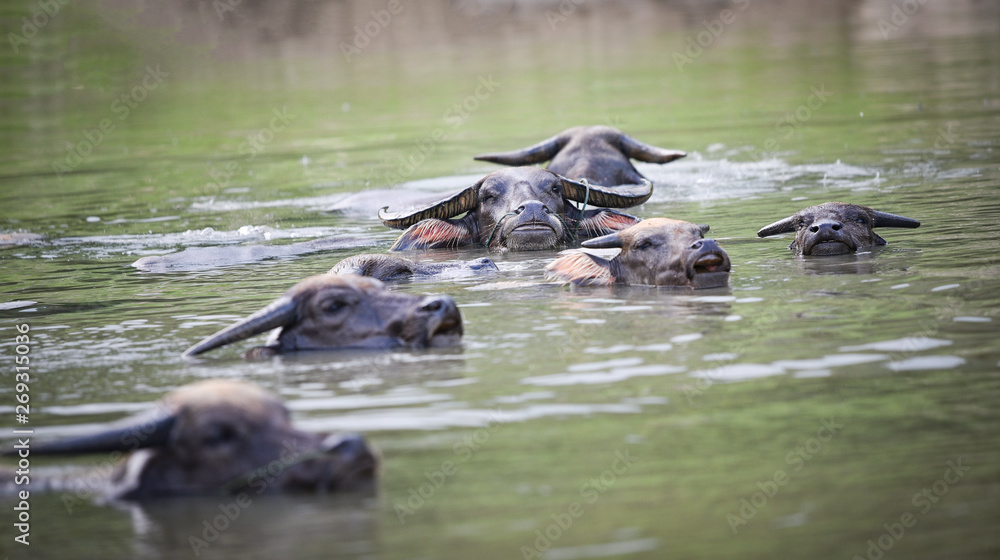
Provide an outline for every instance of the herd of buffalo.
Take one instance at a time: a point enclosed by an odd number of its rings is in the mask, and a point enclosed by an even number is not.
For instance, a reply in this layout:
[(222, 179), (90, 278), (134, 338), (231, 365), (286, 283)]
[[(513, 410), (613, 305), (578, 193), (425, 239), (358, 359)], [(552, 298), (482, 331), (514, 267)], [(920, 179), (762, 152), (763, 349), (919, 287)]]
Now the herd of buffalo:
[[(381, 209), (378, 217), (388, 227), (404, 230), (389, 251), (406, 251), (475, 246), (494, 252), (562, 249), (578, 244), (584, 249), (620, 249), (612, 259), (579, 249), (564, 253), (545, 267), (549, 279), (577, 285), (627, 284), (702, 289), (728, 286), (730, 265), (728, 253), (706, 234), (710, 227), (668, 218), (641, 219), (619, 210), (643, 204), (652, 194), (653, 184), (636, 170), (629, 159), (664, 164), (685, 156), (684, 152), (650, 146), (608, 126), (575, 127), (533, 146), (516, 151), (481, 155), (477, 159), (512, 166), (490, 173), (472, 185), (426, 205), (397, 212)], [(279, 492), (290, 490), (327, 491), (369, 485), (377, 472), (377, 454), (357, 435), (315, 435), (293, 429), (283, 403), (256, 387), (236, 381), (207, 381), (184, 387), (167, 397), (156, 420), (32, 449), (36, 453), (132, 452), (112, 476), (105, 493), (111, 499), (140, 499), (166, 495), (232, 493), (250, 488)], [(420, 296), (389, 290), (382, 282), (442, 273), (448, 270), (485, 271), (498, 269), (488, 257), (455, 264), (425, 264), (395, 254), (361, 254), (343, 260), (327, 273), (304, 279), (267, 306), (185, 350), (186, 358), (269, 331), (268, 343), (246, 353), (255, 359), (291, 351), (346, 348), (423, 348), (457, 344), (463, 333), (462, 316), (450, 296)], [(917, 228), (916, 220), (852, 204), (829, 202), (804, 209), (758, 230), (758, 237), (795, 233), (790, 249), (803, 256), (837, 255), (887, 243), (872, 228), (888, 227)], [(261, 469), (278, 461), (282, 469)], [(548, 161), (548, 169), (533, 166)]]

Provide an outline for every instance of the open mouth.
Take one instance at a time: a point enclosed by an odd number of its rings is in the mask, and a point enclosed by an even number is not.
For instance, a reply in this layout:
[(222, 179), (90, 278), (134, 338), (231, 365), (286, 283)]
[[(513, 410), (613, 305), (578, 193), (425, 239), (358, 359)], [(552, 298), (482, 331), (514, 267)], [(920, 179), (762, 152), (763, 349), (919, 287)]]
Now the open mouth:
[(696, 260), (689, 267), (689, 285), (695, 289), (715, 288), (728, 286), (730, 262), (726, 254), (712, 250), (697, 256)]
[(693, 268), (695, 274), (700, 274), (718, 272), (723, 271), (728, 273), (728, 269), (724, 269), (726, 260), (720, 255), (715, 253), (700, 256), (695, 262)]
[(428, 346), (435, 347), (442, 347), (453, 346), (459, 343), (463, 334), (463, 328), (461, 316), (445, 318), (434, 330), (428, 340)]

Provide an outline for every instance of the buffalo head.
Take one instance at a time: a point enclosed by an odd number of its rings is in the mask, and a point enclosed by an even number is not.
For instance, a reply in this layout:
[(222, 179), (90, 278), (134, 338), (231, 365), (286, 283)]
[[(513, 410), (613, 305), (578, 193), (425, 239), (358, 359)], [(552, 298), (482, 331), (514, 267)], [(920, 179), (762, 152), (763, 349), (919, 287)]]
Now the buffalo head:
[(419, 276), (430, 276), (447, 275), (458, 276), (494, 272), (499, 269), (491, 259), (485, 257), (457, 263), (445, 263), (419, 262), (409, 259), (393, 255), (381, 254), (361, 254), (345, 258), (328, 271), (328, 274), (341, 274), (350, 273), (370, 277), (387, 282), (404, 280)]
[[(652, 193), (651, 183), (627, 188), (612, 189), (569, 180), (550, 171), (533, 167), (517, 167), (493, 172), (473, 185), (439, 201), (409, 212), (391, 213), (380, 211), (379, 217), (386, 226), (399, 229), (409, 228), (397, 240), (391, 249), (396, 250), (448, 247), (475, 244), (487, 246), (490, 250), (541, 250), (555, 248), (579, 238), (587, 238), (615, 231), (639, 221), (635, 217), (608, 209), (631, 207), (645, 202)], [(579, 210), (569, 202), (574, 201), (604, 208)]]
[(645, 179), (631, 163), (629, 158), (652, 163), (667, 163), (686, 156), (686, 152), (661, 148), (640, 142), (617, 129), (607, 126), (579, 126), (567, 130), (538, 144), (515, 151), (479, 155), (474, 159), (509, 165), (532, 165), (551, 160), (547, 168), (560, 175), (576, 179), (586, 179), (593, 183), (610, 187), (641, 184)]
[(621, 284), (666, 286), (698, 288), (713, 288), (727, 285), (731, 265), (728, 255), (714, 240), (703, 238), (708, 226), (664, 218), (651, 218), (618, 232), (584, 242), (584, 248), (620, 248), (620, 253), (610, 260), (583, 252), (570, 253), (549, 264), (547, 270), (549, 276), (579, 285), (600, 285)]
[(455, 344), (463, 333), (461, 314), (450, 296), (421, 296), (387, 291), (381, 281), (351, 274), (313, 276), (298, 283), (277, 300), (259, 311), (201, 341), (184, 352), (184, 356), (191, 356), (277, 328), (267, 346), (248, 352), (249, 357), (264, 357), (271, 354), (293, 351), (351, 348), (384, 348), (405, 347), (416, 348)]
[(851, 253), (867, 247), (888, 244), (885, 240), (873, 231), (873, 228), (886, 227), (916, 228), (920, 225), (919, 221), (893, 214), (878, 211), (868, 207), (838, 202), (829, 202), (806, 208), (789, 217), (764, 227), (758, 231), (758, 236), (763, 237), (785, 233), (796, 232), (795, 239), (788, 248), (802, 255), (831, 255)]
[(377, 470), (377, 458), (361, 436), (353, 434), (316, 434), (300, 431), (292, 426), (288, 410), (278, 398), (254, 385), (230, 380), (208, 380), (185, 386), (164, 398), (157, 414), (135, 424), (93, 435), (32, 447), (32, 454), (59, 454), (130, 453), (111, 473), (107, 498), (133, 500), (184, 495), (220, 495), (246, 491), (252, 495), (295, 491), (324, 492), (371, 487)]

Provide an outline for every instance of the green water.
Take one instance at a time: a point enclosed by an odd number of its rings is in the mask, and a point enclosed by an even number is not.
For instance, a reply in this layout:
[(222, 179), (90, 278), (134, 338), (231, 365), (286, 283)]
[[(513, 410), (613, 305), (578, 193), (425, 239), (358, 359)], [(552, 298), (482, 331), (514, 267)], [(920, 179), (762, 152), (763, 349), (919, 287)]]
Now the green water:
[[(387, 3), (245, 2), (218, 17), (211, 3), (64, 5), (24, 45), (0, 47), (3, 135), (0, 139), (0, 231), (43, 234), (45, 243), (0, 249), (0, 346), (10, 367), (18, 323), (31, 325), (31, 424), (40, 440), (78, 433), (132, 413), (175, 387), (206, 377), (249, 379), (282, 394), (305, 429), (363, 431), (385, 456), (377, 497), (261, 497), (211, 540), (203, 524), (219, 515), (220, 501), (181, 500), (130, 508), (32, 494), (30, 548), (14, 542), (12, 502), (0, 509), (0, 554), (23, 558), (413, 558), (548, 558), (993, 558), (1000, 554), (1000, 412), (1000, 270), (996, 229), (1000, 222), (1000, 20), (994, 4), (927, 2), (893, 28), (891, 1), (792, 6), (753, 1), (694, 7), (649, 2), (557, 4), (408, 2), (348, 61), (342, 49)], [(734, 262), (730, 288), (697, 293), (639, 288), (569, 290), (542, 281), (553, 252), (497, 255), (498, 276), (409, 283), (393, 290), (454, 295), (467, 322), (461, 350), (292, 356), (254, 364), (239, 359), (250, 341), (186, 363), (179, 354), (196, 340), (266, 304), (297, 281), (357, 252), (386, 250), (396, 236), (368, 212), (324, 213), (350, 193), (376, 188), (447, 190), (495, 169), (471, 155), (526, 146), (578, 124), (612, 124), (649, 143), (689, 151), (689, 157), (666, 166), (640, 165), (657, 191), (635, 214), (706, 222)], [(831, 200), (854, 202), (920, 219), (920, 229), (881, 231), (889, 246), (856, 256), (801, 260), (786, 249), (789, 239), (757, 239), (756, 230), (803, 207)], [(129, 265), (138, 258), (200, 246), (284, 243), (322, 236), (350, 236), (373, 247), (166, 273), (140, 273)], [(0, 30), (17, 34), (38, 5), (17, 1), (0, 7)], [(99, 458), (32, 460), (39, 473), (100, 463)], [(14, 381), (0, 385), (2, 425), (14, 427)], [(729, 8), (732, 20), (698, 52), (687, 48)], [(467, 259), (481, 254), (468, 250), (435, 254), (437, 259)], [(193, 551), (192, 535), (210, 545)]]

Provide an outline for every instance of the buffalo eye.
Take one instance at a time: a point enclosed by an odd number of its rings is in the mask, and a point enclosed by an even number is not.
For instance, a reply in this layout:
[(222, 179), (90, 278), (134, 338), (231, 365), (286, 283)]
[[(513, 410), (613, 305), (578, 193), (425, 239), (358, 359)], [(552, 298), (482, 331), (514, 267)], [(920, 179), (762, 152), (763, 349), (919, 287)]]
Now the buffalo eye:
[(349, 304), (345, 300), (334, 299), (326, 302), (321, 306), (323, 313), (328, 314), (335, 314), (346, 308)]
[(634, 247), (637, 250), (645, 250), (651, 248), (653, 245), (652, 241), (648, 240), (644, 240), (640, 242)]
[(552, 186), (551, 191), (555, 194), (560, 194), (561, 190), (561, 186), (557, 183)]
[(863, 225), (867, 225), (868, 221), (866, 217), (864, 216), (859, 216), (856, 221), (860, 224)]
[(202, 445), (206, 447), (212, 447), (229, 444), (237, 440), (238, 432), (235, 427), (228, 423), (226, 424), (216, 424), (209, 427), (203, 432), (201, 439)]

